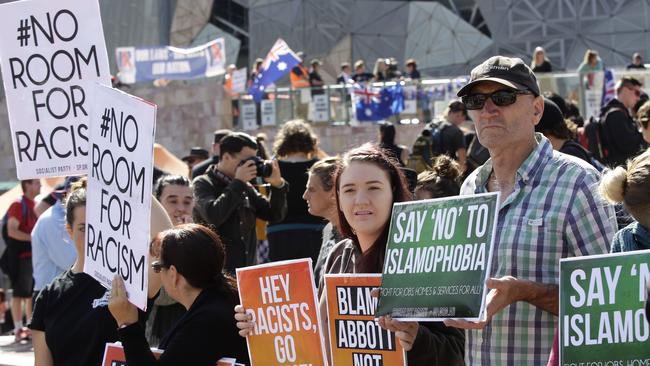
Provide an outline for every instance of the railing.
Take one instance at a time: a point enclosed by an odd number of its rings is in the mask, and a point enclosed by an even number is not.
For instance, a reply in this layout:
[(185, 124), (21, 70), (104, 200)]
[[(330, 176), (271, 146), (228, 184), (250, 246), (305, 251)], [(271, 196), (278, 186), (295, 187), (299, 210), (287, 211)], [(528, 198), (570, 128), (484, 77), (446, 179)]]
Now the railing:
[[(247, 130), (253, 130), (261, 126), (275, 126), (292, 119), (302, 118), (316, 124), (333, 124), (354, 125), (359, 123), (355, 117), (354, 103), (356, 99), (353, 85), (334, 84), (316, 88), (273, 87), (268, 89), (264, 100), (260, 103), (255, 103), (249, 95), (240, 96), (236, 104), (239, 109), (239, 117), (234, 119), (237, 127)], [(430, 120), (441, 113), (450, 101), (457, 99), (456, 93), (469, 79), (465, 77), (395, 81), (383, 83), (372, 83), (371, 87), (378, 88), (393, 85), (398, 82), (402, 85), (405, 95), (405, 110), (389, 119), (394, 122), (405, 123), (419, 123)], [(585, 119), (598, 113), (603, 91), (603, 71), (579, 75), (575, 72), (542, 73), (537, 75), (541, 92), (554, 92), (576, 103)], [(621, 76), (633, 76), (643, 83), (645, 90), (650, 82), (650, 71), (613, 69), (614, 79), (618, 80)]]

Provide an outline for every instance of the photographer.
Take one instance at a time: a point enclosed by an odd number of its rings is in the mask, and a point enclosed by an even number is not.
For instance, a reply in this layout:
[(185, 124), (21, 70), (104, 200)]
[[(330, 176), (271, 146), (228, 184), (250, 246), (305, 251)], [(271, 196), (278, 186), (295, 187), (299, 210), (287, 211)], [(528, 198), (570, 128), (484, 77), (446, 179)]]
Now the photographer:
[[(233, 273), (236, 268), (255, 264), (257, 240), (255, 230), (255, 219), (259, 218), (272, 223), (281, 221), (287, 213), (286, 195), (288, 190), (288, 184), (282, 179), (277, 161), (268, 162), (256, 158), (257, 144), (249, 134), (237, 132), (226, 135), (220, 142), (220, 158), (218, 164), (214, 165), (203, 175), (198, 177), (193, 181), (195, 204), (193, 216), (195, 222), (211, 226), (220, 236), (226, 249), (226, 271)], [(271, 185), (270, 194), (268, 199), (257, 192), (249, 182), (258, 176), (263, 177), (265, 181)]]

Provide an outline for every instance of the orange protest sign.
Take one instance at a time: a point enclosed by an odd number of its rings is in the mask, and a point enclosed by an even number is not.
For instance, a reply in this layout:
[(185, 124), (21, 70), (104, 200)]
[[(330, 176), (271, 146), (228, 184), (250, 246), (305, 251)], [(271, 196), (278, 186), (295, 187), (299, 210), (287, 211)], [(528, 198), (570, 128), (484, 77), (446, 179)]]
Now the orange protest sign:
[(247, 341), (251, 365), (301, 365), (322, 366), (326, 365), (324, 349), (312, 269), (311, 259), (300, 259), (272, 263), (237, 269), (237, 279), (241, 303), (248, 313), (252, 316), (255, 326)]
[(325, 283), (328, 317), (329, 338), (331, 354), (332, 366), (393, 366), (406, 365), (405, 354), (395, 334), (380, 327), (374, 316), (377, 305), (378, 299), (370, 294), (373, 288), (378, 288), (381, 284), (381, 274), (325, 274)]

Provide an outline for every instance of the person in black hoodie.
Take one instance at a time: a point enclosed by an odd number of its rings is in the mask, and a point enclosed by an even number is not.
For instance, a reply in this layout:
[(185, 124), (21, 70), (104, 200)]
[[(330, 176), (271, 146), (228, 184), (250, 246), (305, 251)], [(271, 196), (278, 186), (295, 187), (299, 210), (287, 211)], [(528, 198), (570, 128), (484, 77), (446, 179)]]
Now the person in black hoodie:
[(630, 158), (636, 155), (641, 149), (643, 139), (638, 129), (637, 125), (630, 114), (629, 110), (633, 108), (641, 96), (641, 82), (632, 77), (623, 77), (616, 83), (616, 97), (601, 109), (600, 120), (602, 124), (601, 135), (603, 147), (608, 151), (605, 160), (606, 164), (613, 167), (624, 164)]
[(108, 307), (119, 328), (118, 332), (124, 348), (127, 365), (178, 365), (213, 366), (220, 358), (227, 357), (236, 358), (238, 362), (248, 364), (248, 355), (245, 340), (239, 336), (233, 317), (233, 308), (238, 302), (238, 296), (235, 280), (223, 272), (225, 261), (225, 251), (217, 235), (206, 227), (195, 224), (184, 224), (160, 233), (154, 240), (153, 247), (160, 247), (160, 260), (151, 264), (153, 272), (160, 273), (160, 279), (167, 293), (186, 308), (187, 312), (175, 323), (161, 341), (159, 348), (165, 352), (156, 360), (145, 338), (144, 329), (137, 320), (137, 308), (128, 301), (123, 281), (118, 275), (114, 278)]

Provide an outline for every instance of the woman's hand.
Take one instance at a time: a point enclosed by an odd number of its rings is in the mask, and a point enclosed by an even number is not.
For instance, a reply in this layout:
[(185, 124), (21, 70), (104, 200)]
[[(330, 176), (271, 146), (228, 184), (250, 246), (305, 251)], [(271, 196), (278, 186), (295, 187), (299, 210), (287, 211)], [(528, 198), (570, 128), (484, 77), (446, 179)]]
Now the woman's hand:
[(138, 322), (138, 314), (137, 307), (129, 302), (127, 296), (123, 280), (119, 275), (115, 275), (112, 284), (108, 307), (110, 312), (116, 321), (119, 327), (126, 326)]
[(407, 352), (411, 350), (416, 339), (419, 327), (419, 322), (406, 322), (393, 319), (389, 316), (381, 316), (378, 321), (380, 326), (385, 329), (395, 333), (396, 338), (398, 339), (403, 348)]
[(252, 319), (251, 315), (246, 313), (245, 309), (242, 305), (238, 305), (234, 308), (235, 314), (234, 316), (237, 321), (236, 325), (239, 330), (240, 336), (245, 337), (252, 333), (255, 324)]

